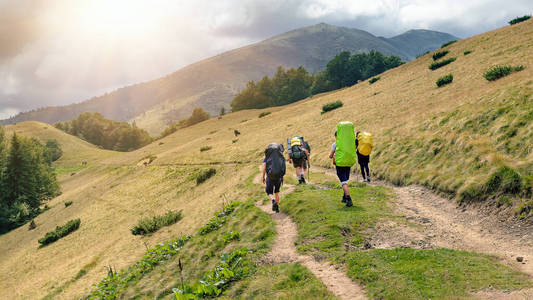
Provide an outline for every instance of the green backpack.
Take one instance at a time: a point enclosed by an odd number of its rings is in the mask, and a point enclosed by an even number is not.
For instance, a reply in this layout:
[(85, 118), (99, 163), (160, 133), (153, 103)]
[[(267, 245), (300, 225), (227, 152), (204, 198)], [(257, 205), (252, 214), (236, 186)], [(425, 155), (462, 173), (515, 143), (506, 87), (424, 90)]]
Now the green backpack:
[(343, 167), (351, 167), (355, 164), (356, 160), (355, 136), (353, 123), (348, 121), (338, 122), (337, 127), (336, 145), (335, 154), (335, 162), (336, 166)]

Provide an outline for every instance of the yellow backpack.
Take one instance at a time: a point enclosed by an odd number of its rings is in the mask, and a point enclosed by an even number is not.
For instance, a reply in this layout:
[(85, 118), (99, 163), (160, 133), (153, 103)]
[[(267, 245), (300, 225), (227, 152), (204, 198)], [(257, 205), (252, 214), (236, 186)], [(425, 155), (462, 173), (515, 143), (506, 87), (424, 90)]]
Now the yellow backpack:
[(357, 137), (358, 139), (358, 149), (359, 153), (366, 156), (370, 155), (371, 152), (373, 147), (373, 143), (372, 134), (367, 132), (360, 132)]

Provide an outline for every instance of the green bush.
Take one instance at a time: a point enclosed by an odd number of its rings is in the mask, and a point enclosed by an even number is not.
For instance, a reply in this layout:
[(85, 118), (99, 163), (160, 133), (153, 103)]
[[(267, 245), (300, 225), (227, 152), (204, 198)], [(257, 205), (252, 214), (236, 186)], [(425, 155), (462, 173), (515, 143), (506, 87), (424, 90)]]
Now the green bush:
[(369, 84), (372, 84), (378, 81), (379, 79), (380, 81), (380, 77), (378, 76), (379, 77), (375, 77), (369, 80)]
[(443, 48), (452, 44), (456, 42), (457, 42), (457, 40), (453, 40), (451, 41), (450, 41), (442, 45), (441, 48)]
[(38, 240), (39, 243), (43, 246), (51, 243), (56, 241), (65, 236), (78, 229), (80, 225), (81, 222), (79, 218), (77, 219), (68, 221), (65, 225), (61, 226), (57, 226), (55, 230), (50, 232), (46, 233), (44, 237)]
[(508, 22), (511, 25), (513, 25), (527, 20), (531, 18), (531, 16), (529, 15), (525, 15), (522, 17), (518, 17)]
[(266, 112), (261, 112), (258, 117), (261, 118), (266, 116), (272, 113), (269, 111)]
[(336, 101), (334, 102), (328, 103), (324, 105), (323, 104), (322, 110), (322, 114), (335, 109), (339, 108), (343, 106), (343, 103), (340, 101)]
[(484, 73), (484, 77), (489, 81), (493, 81), (506, 76), (514, 72), (520, 71), (524, 69), (524, 67), (520, 65), (520, 66), (513, 67), (508, 65), (507, 66), (497, 65), (498, 66), (494, 66), (488, 70)]
[(197, 185), (198, 185), (204, 182), (211, 177), (216, 174), (216, 169), (212, 168), (206, 170), (204, 170), (199, 173), (196, 178), (196, 181)]
[(439, 61), (433, 63), (428, 67), (430, 68), (428, 69), (435, 70), (452, 62), (456, 60), (455, 56), (454, 58), (450, 58), (445, 60)]
[(169, 211), (165, 214), (160, 216), (154, 216), (151, 218), (142, 218), (131, 230), (132, 235), (143, 235), (154, 232), (162, 227), (171, 225), (176, 223), (182, 219), (182, 210), (178, 211)]
[(214, 217), (210, 219), (208, 223), (200, 228), (198, 233), (201, 235), (205, 235), (221, 227), (228, 220), (228, 216), (242, 203), (239, 202), (234, 202), (230, 204), (225, 206), (220, 212), (216, 213)]
[(448, 74), (448, 75), (443, 76), (439, 78), (436, 82), (436, 84), (439, 88), (440, 87), (447, 84), (451, 83), (453, 80), (453, 76), (452, 74)]
[(487, 182), (485, 186), (488, 193), (492, 193), (499, 192), (506, 194), (516, 194), (520, 193), (521, 189), (521, 182), (522, 180), (519, 174), (514, 170), (506, 166), (503, 166), (493, 173), (492, 173)]
[(204, 146), (200, 148), (200, 152), (208, 151), (209, 150), (213, 148), (210, 146)]
[(73, 202), (74, 201), (68, 201), (64, 203), (65, 207), (66, 207), (70, 206)]
[(438, 60), (439, 58), (443, 57), (449, 53), (449, 51), (447, 50), (443, 50), (445, 51), (441, 51), (434, 53), (432, 57), (434, 61)]
[(468, 50), (464, 52), (464, 55), (468, 55), (468, 54), (472, 53), (472, 50)]

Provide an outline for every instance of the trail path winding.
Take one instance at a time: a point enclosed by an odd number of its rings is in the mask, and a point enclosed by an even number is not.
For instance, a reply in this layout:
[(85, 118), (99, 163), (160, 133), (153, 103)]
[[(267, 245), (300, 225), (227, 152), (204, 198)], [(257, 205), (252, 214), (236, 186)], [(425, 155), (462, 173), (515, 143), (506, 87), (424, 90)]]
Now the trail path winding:
[[(278, 213), (272, 212), (270, 203), (263, 204), (261, 200), (255, 204), (262, 210), (270, 215), (276, 224), (276, 239), (271, 251), (265, 257), (265, 262), (274, 264), (287, 263), (299, 263), (308, 268), (316, 277), (320, 279), (333, 294), (341, 299), (348, 299), (352, 300), (367, 299), (364, 292), (363, 288), (349, 278), (345, 273), (326, 261), (317, 261), (312, 256), (299, 254), (296, 249), (295, 243), (298, 233), (297, 226), (287, 214), (280, 212)], [(295, 186), (289, 185), (284, 186), (289, 188), (281, 193), (282, 196), (292, 192)], [(261, 173), (253, 179), (255, 184), (261, 184)]]
[[(501, 262), (513, 268), (521, 271), (531, 276), (533, 281), (533, 225), (519, 222), (511, 222), (503, 217), (484, 212), (482, 207), (473, 207), (468, 209), (460, 207), (454, 201), (440, 196), (425, 187), (414, 185), (399, 187), (380, 181), (371, 183), (375, 185), (386, 186), (394, 191), (396, 196), (392, 200), (392, 210), (416, 226), (409, 226), (394, 222), (386, 222), (377, 226), (376, 230), (370, 234), (369, 246), (373, 248), (388, 248), (405, 247), (429, 249), (442, 247), (452, 249), (472, 251), (494, 255), (500, 258)], [(481, 292), (474, 294), (483, 299), (533, 299), (533, 288), (509, 293), (504, 293), (497, 291)], [(335, 176), (334, 171), (329, 169), (314, 167), (315, 170)], [(522, 262), (517, 261), (521, 256)]]

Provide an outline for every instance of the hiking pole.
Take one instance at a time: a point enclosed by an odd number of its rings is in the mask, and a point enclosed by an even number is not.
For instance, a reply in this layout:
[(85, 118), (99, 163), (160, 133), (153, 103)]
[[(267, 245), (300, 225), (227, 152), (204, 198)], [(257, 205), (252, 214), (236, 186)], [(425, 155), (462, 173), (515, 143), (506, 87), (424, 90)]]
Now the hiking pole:
[(307, 160), (308, 174), (308, 182), (310, 182), (310, 162), (311, 161)]

